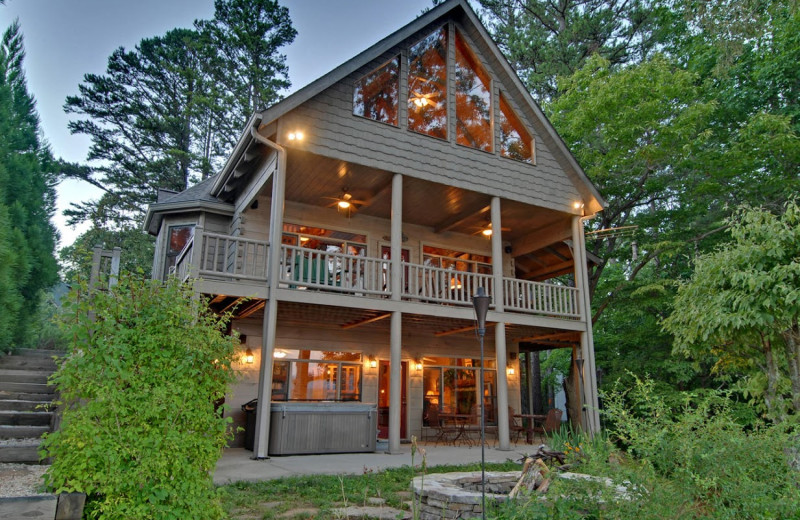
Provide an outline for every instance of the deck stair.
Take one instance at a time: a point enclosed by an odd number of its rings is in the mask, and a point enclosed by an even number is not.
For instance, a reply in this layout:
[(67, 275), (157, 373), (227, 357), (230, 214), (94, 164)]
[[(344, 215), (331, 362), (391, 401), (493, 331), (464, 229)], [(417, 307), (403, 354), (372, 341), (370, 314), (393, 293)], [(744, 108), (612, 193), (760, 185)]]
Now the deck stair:
[(14, 355), (0, 355), (0, 463), (12, 463), (39, 464), (38, 450), (42, 433), (51, 431), (53, 425), (55, 392), (54, 388), (47, 385), (48, 378), (56, 369), (56, 364), (52, 357), (60, 353), (52, 350), (19, 349)]

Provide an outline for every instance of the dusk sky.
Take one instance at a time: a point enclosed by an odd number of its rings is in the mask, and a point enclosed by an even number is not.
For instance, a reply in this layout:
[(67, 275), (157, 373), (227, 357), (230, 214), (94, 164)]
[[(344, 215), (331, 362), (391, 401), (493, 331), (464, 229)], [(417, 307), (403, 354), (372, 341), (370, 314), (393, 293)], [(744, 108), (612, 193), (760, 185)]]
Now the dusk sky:
[[(141, 39), (163, 34), (171, 28), (190, 27), (195, 19), (207, 19), (213, 17), (213, 0), (7, 0), (6, 5), (0, 7), (0, 27), (3, 31), (18, 17), (25, 39), (26, 56), (25, 65), (29, 91), (35, 96), (44, 135), (50, 144), (54, 155), (69, 161), (80, 162), (85, 159), (90, 142), (86, 136), (70, 135), (67, 129), (68, 117), (62, 109), (66, 97), (77, 93), (83, 75), (89, 73), (104, 74), (108, 56), (118, 47), (133, 48)], [(433, 3), (429, 0), (281, 0), (281, 4), (289, 7), (293, 24), (298, 33), (294, 43), (285, 49), (292, 87), (287, 94), (304, 86), (411, 21)], [(70, 245), (85, 228), (74, 229), (67, 227), (61, 213), (70, 203), (98, 197), (101, 191), (84, 182), (66, 181), (59, 187), (58, 211), (54, 220), (61, 233), (60, 246)]]

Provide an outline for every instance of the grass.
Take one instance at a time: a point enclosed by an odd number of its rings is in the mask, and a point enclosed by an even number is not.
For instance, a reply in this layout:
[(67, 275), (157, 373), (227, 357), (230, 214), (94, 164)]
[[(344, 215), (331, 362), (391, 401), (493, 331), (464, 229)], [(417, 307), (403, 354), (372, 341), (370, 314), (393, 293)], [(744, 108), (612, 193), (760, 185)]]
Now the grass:
[[(317, 475), (285, 478), (260, 482), (241, 482), (220, 487), (224, 508), (233, 520), (245, 520), (287, 518), (337, 518), (333, 510), (348, 505), (366, 505), (369, 498), (380, 498), (386, 501), (387, 506), (399, 509), (407, 509), (405, 502), (411, 501), (410, 482), (412, 477), (419, 473), (419, 469), (412, 470), (410, 465), (378, 472), (365, 468), (363, 474), (351, 476)], [(448, 465), (427, 467), (426, 474), (462, 471), (480, 471), (480, 464)], [(511, 471), (520, 469), (519, 462), (487, 463), (486, 471)]]

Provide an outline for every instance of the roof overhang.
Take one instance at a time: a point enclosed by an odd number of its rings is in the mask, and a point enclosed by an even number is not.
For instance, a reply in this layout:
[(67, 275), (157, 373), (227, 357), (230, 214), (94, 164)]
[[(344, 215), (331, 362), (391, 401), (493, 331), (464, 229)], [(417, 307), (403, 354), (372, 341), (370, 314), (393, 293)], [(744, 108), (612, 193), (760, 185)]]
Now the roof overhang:
[(183, 214), (194, 211), (212, 213), (231, 217), (234, 213), (234, 205), (229, 203), (208, 201), (182, 201), (180, 202), (175, 202), (155, 203), (150, 205), (147, 212), (144, 225), (144, 229), (151, 235), (157, 235), (161, 226), (163, 219), (166, 215), (179, 213)]

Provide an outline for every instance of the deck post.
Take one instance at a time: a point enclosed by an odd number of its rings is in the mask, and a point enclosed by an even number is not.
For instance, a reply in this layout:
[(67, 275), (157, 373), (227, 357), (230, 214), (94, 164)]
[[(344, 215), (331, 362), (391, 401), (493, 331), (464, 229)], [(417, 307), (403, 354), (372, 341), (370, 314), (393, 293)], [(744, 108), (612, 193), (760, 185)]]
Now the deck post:
[(273, 175), (272, 195), (270, 213), (268, 261), (268, 294), (264, 310), (261, 357), (258, 392), (259, 405), (257, 409), (254, 445), (254, 459), (263, 459), (268, 458), (274, 351), (277, 331), (277, 291), (280, 274), (282, 233), (285, 198), (286, 154), (285, 149), (261, 136), (252, 128), (251, 132), (254, 138), (276, 151), (278, 155), (277, 168)]
[(572, 229), (574, 263), (576, 286), (579, 290), (579, 304), (580, 314), (585, 326), (585, 330), (581, 332), (580, 341), (581, 356), (584, 361), (582, 373), (577, 376), (583, 378), (583, 393), (580, 397), (585, 411), (582, 418), (583, 425), (587, 432), (594, 433), (600, 430), (599, 408), (592, 327), (592, 318), (590, 300), (590, 292), (586, 256), (583, 218), (579, 216), (573, 216)]
[(400, 301), (402, 297), (403, 285), (401, 281), (402, 275), (402, 222), (403, 174), (394, 174), (392, 179), (391, 202), (390, 270), (391, 299), (395, 301)]
[(389, 453), (393, 454), (400, 453), (400, 448), (402, 388), (401, 380), (402, 376), (402, 363), (401, 359), (402, 339), (402, 314), (399, 310), (391, 313), (390, 334), (390, 368), (389, 423)]
[[(507, 357), (505, 323), (497, 323), (495, 327), (495, 347), (497, 378), (497, 411), (496, 415), (498, 423), (498, 442), (500, 450), (510, 450), (508, 405)], [(501, 203), (499, 196), (491, 199), (492, 248), (493, 285), (492, 296), (492, 301), (495, 311), (499, 313), (504, 312), (504, 301), (503, 280), (504, 270), (502, 236)], [(481, 389), (482, 395), (485, 389)]]

